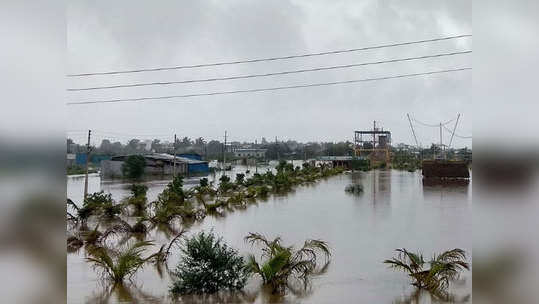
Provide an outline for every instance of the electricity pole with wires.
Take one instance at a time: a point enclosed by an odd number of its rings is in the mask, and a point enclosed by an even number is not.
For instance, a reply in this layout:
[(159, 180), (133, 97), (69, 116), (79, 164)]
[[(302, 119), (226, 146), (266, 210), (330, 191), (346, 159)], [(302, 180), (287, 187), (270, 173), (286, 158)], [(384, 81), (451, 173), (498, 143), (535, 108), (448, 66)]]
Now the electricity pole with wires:
[(225, 129), (224, 138), (223, 157), (223, 175), (225, 174), (224, 172), (226, 169), (226, 162), (227, 142), (227, 132)]
[(173, 152), (173, 179), (176, 175), (176, 153), (177, 137), (175, 133), (174, 135)]
[(85, 166), (85, 176), (84, 195), (84, 200), (86, 200), (88, 193), (88, 172), (89, 160), (91, 149), (90, 143), (91, 137), (91, 130), (88, 130), (87, 146)]
[(448, 148), (450, 148), (452, 143), (453, 138), (455, 134), (455, 131), (459, 121), (460, 116), (460, 112), (457, 117), (457, 119), (454, 126), (451, 136)]

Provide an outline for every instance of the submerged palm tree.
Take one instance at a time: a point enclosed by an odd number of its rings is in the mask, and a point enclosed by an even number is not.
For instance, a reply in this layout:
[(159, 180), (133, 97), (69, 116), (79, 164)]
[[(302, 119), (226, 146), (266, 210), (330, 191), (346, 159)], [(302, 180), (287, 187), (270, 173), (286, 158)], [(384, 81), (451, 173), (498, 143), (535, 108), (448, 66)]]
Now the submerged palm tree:
[(143, 259), (142, 254), (146, 247), (153, 245), (153, 243), (148, 241), (143, 241), (134, 243), (125, 250), (114, 250), (99, 246), (92, 248), (89, 252), (90, 257), (86, 259), (96, 267), (101, 270), (104, 277), (115, 283), (122, 283), (126, 277), (129, 279), (148, 261), (155, 257), (152, 255)]
[[(384, 261), (389, 267), (407, 272), (409, 276), (413, 279), (413, 285), (419, 288), (423, 288), (433, 292), (444, 292), (449, 285), (450, 281), (458, 278), (462, 269), (469, 270), (469, 265), (466, 261), (466, 254), (464, 250), (458, 248), (446, 251), (439, 255), (435, 255), (431, 260), (427, 262), (420, 253), (416, 253), (408, 251), (404, 248), (396, 249), (398, 253), (397, 257)], [(430, 265), (430, 268), (425, 268)]]
[(250, 243), (262, 245), (262, 253), (261, 258), (264, 260), (259, 263), (254, 255), (248, 256), (247, 266), (252, 272), (261, 276), (264, 283), (270, 285), (273, 293), (283, 293), (288, 286), (289, 279), (296, 279), (303, 283), (305, 289), (308, 285), (309, 277), (319, 273), (317, 267), (320, 254), (324, 255), (327, 263), (331, 254), (327, 243), (320, 240), (306, 240), (303, 246), (296, 251), (292, 246), (288, 247), (282, 245), (280, 236), (270, 241), (260, 234), (255, 233), (251, 233), (244, 239)]

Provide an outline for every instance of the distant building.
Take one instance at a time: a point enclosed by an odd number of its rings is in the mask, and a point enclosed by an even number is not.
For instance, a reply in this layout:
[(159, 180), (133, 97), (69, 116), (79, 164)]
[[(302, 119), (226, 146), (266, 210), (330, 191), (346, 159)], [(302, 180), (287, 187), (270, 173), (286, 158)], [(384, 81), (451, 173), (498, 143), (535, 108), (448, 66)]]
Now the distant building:
[(75, 163), (76, 158), (76, 154), (72, 153), (67, 153), (66, 158), (66, 163), (67, 167), (70, 167), (74, 165)]
[(187, 163), (188, 165), (188, 174), (199, 173), (205, 173), (209, 172), (209, 166), (207, 161), (203, 161), (201, 155), (197, 153), (183, 153), (181, 154), (177, 154), (177, 159), (179, 159)]
[(190, 159), (197, 160), (202, 160), (202, 156), (200, 154), (196, 153), (181, 153), (176, 155), (179, 157), (188, 158)]
[(252, 157), (261, 158), (265, 157), (266, 149), (250, 148), (242, 148), (238, 149), (235, 149), (233, 152), (236, 157), (244, 158), (248, 157), (246, 158)]
[[(106, 155), (90, 154), (90, 157), (89, 162), (95, 164), (100, 164), (102, 161), (111, 159), (111, 157)], [(86, 164), (87, 154), (85, 153), (76, 153), (75, 158), (75, 164), (81, 166)]]
[[(146, 159), (145, 175), (169, 175), (173, 174), (175, 166), (176, 174), (188, 175), (195, 173), (205, 173), (209, 172), (208, 162), (200, 160), (179, 156), (174, 159), (174, 155), (166, 154), (153, 153), (149, 154), (141, 155)], [(101, 175), (105, 178), (119, 178), (123, 177), (122, 166), (128, 155), (122, 156), (115, 156), (108, 160), (101, 161)]]
[(149, 140), (145, 140), (138, 143), (137, 147), (139, 150), (150, 151), (152, 146), (152, 141), (148, 139)]

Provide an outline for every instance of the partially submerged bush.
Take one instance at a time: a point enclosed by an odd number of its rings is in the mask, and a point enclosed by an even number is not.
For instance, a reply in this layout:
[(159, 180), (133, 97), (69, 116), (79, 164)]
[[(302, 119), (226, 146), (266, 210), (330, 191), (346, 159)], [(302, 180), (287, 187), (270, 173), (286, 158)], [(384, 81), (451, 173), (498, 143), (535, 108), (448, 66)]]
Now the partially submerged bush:
[(364, 190), (362, 185), (361, 184), (357, 184), (353, 183), (355, 184), (350, 184), (345, 187), (345, 192), (353, 194), (359, 194), (363, 192)]
[(148, 192), (148, 188), (146, 185), (142, 184), (132, 184), (129, 188), (133, 197), (146, 196), (147, 190)]
[(93, 266), (101, 271), (104, 278), (109, 280), (114, 283), (122, 283), (126, 278), (130, 278), (148, 261), (153, 257), (144, 258), (141, 256), (146, 247), (153, 244), (150, 242), (144, 241), (135, 243), (123, 250), (110, 250), (105, 247), (95, 247), (88, 251), (90, 256), (87, 260), (94, 265)]
[(241, 185), (243, 185), (245, 176), (246, 175), (242, 173), (238, 173), (237, 175), (236, 173), (236, 181), (235, 179), (236, 184)]
[(208, 178), (201, 178), (199, 182), (200, 182), (200, 187), (207, 187), (209, 185)]
[(252, 272), (261, 276), (263, 283), (269, 285), (272, 289), (272, 293), (284, 293), (292, 278), (301, 282), (305, 288), (307, 287), (311, 276), (322, 272), (318, 268), (320, 255), (324, 256), (326, 260), (325, 266), (329, 264), (330, 249), (327, 243), (321, 240), (306, 240), (303, 246), (297, 250), (290, 246), (283, 246), (279, 237), (269, 241), (265, 236), (255, 233), (251, 233), (244, 239), (252, 244), (259, 244), (262, 248), (261, 258), (260, 263), (253, 254), (249, 256), (247, 265)]
[(76, 216), (69, 214), (74, 220), (80, 220), (84, 222), (92, 215), (98, 215), (110, 219), (118, 215), (122, 212), (122, 205), (114, 202), (110, 193), (104, 193), (104, 191), (100, 191), (88, 195), (84, 201), (82, 207), (78, 207), (71, 199), (67, 199), (67, 204), (76, 210)]
[[(425, 261), (421, 254), (408, 251), (404, 248), (400, 249), (396, 249), (398, 255), (392, 259), (383, 261), (390, 267), (397, 270), (401, 270), (407, 273), (413, 281), (412, 284), (418, 288), (422, 288), (430, 291), (436, 294), (444, 293), (449, 285), (450, 281), (458, 278), (463, 269), (469, 270), (469, 265), (466, 261), (466, 254), (464, 250), (458, 248), (446, 251), (441, 254), (435, 256), (429, 261)], [(426, 268), (427, 264), (430, 268)]]
[(175, 294), (206, 293), (214, 293), (221, 290), (241, 290), (245, 286), (249, 273), (245, 267), (243, 258), (233, 249), (229, 247), (219, 238), (212, 233), (199, 232), (200, 233), (186, 240), (184, 245), (181, 250), (182, 254), (182, 258), (174, 274), (176, 279), (171, 287), (171, 292)]

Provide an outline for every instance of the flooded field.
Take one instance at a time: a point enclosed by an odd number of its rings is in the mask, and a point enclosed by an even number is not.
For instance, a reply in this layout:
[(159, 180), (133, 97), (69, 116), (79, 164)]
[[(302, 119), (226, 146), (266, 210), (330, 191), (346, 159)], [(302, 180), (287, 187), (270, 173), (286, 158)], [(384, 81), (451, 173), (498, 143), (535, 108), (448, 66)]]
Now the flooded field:
[[(261, 288), (260, 278), (253, 276), (249, 281), (243, 293), (220, 294), (209, 297), (189, 297), (181, 299), (182, 303), (394, 303), (435, 303), (428, 293), (416, 293), (406, 274), (388, 269), (382, 261), (393, 256), (395, 249), (404, 247), (411, 250), (419, 250), (429, 259), (433, 253), (461, 247), (471, 255), (472, 239), (471, 185), (446, 187), (436, 186), (423, 186), (420, 172), (413, 173), (393, 170), (377, 170), (368, 172), (346, 173), (325, 179), (308, 186), (300, 186), (286, 195), (270, 195), (266, 201), (258, 201), (244, 209), (229, 213), (222, 217), (209, 216), (189, 227), (189, 233), (212, 230), (243, 255), (255, 250), (242, 239), (250, 232), (259, 232), (271, 238), (281, 236), (285, 244), (302, 244), (305, 239), (312, 238), (323, 239), (329, 243), (333, 253), (329, 267), (324, 275), (314, 278), (309, 291), (296, 294), (289, 292), (284, 296), (275, 296)], [(67, 277), (68, 303), (172, 303), (168, 291), (172, 281), (165, 270), (160, 274), (153, 265), (148, 265), (134, 277), (133, 283), (111, 290), (104, 285), (97, 274), (85, 260), (84, 247), (77, 252), (67, 254)], [(98, 175), (91, 175), (89, 182), (89, 193), (101, 190), (112, 193), (114, 199), (118, 201), (128, 195), (127, 183), (116, 181), (102, 181)], [(450, 291), (454, 296), (455, 302), (471, 302), (471, 273), (465, 271), (460, 281), (451, 285)], [(83, 200), (84, 176), (68, 177), (67, 196), (78, 204)], [(148, 198), (151, 202), (165, 187), (169, 180), (155, 180), (146, 182), (149, 188)], [(166, 243), (170, 236), (164, 231), (154, 230), (146, 237), (159, 245)], [(356, 196), (345, 193), (344, 189), (350, 182), (360, 182), (364, 187), (364, 193)], [(174, 251), (168, 264), (173, 271), (178, 261), (178, 251)], [(184, 180), (185, 188), (198, 184), (198, 177)], [(247, 168), (240, 167), (228, 173), (231, 177)], [(267, 170), (259, 167), (259, 173)]]

